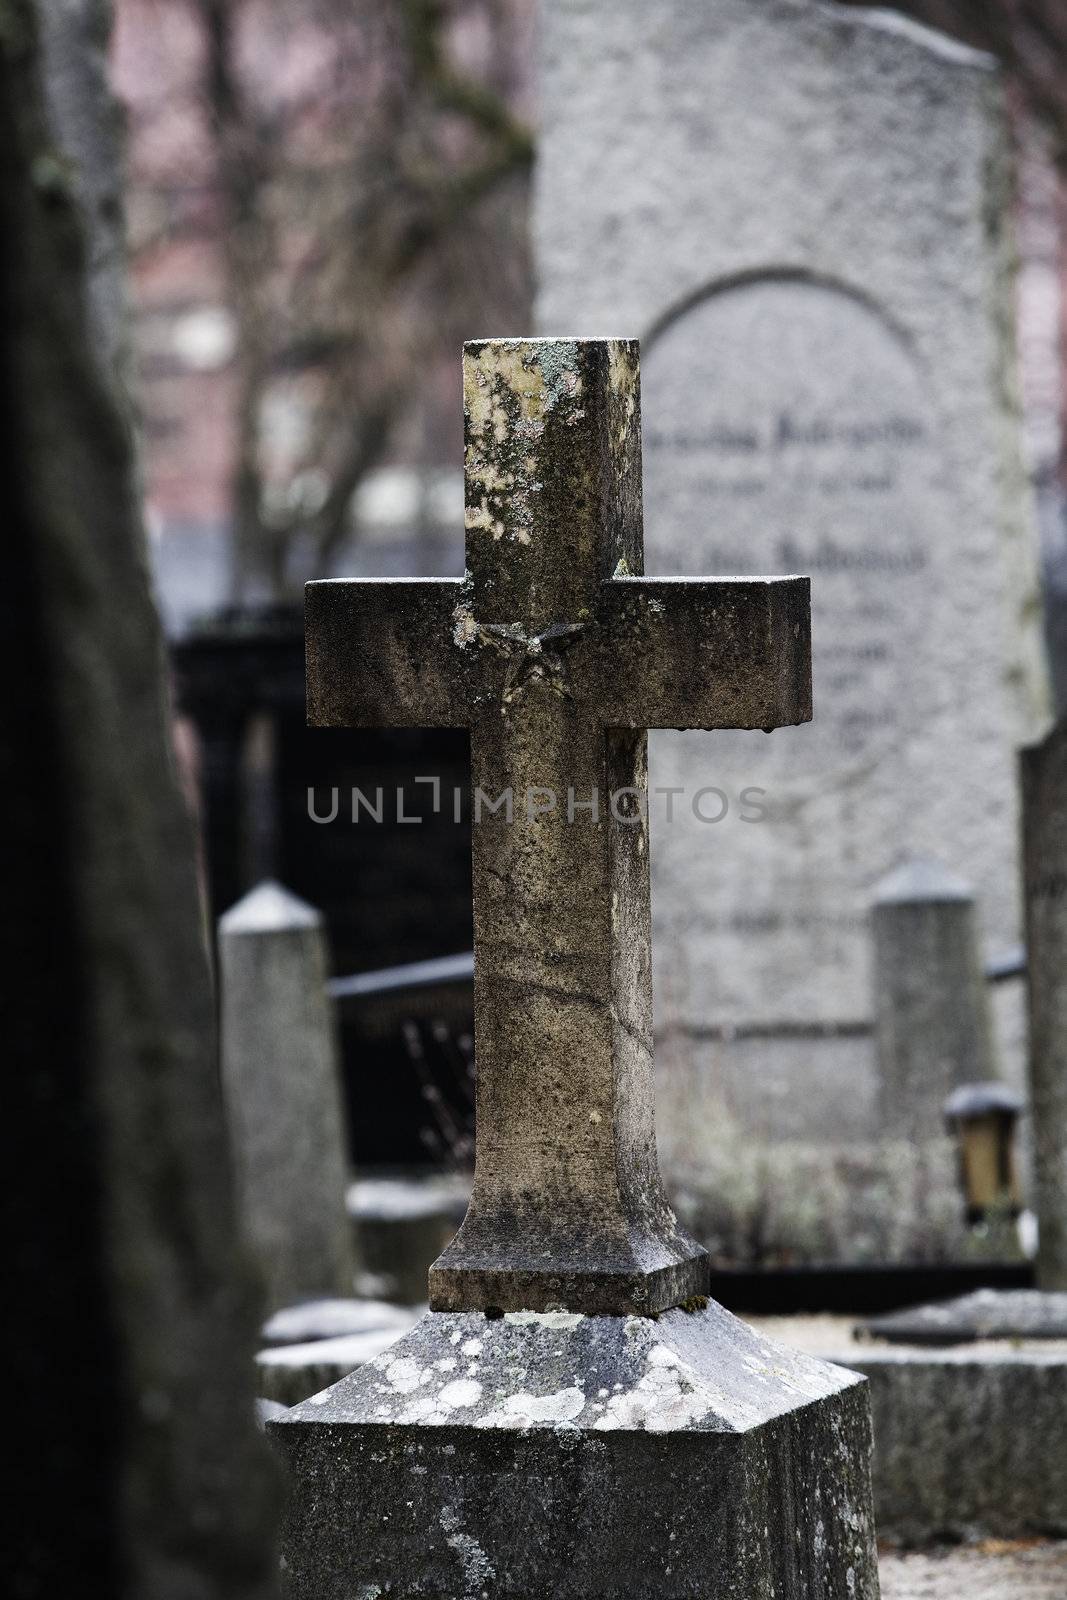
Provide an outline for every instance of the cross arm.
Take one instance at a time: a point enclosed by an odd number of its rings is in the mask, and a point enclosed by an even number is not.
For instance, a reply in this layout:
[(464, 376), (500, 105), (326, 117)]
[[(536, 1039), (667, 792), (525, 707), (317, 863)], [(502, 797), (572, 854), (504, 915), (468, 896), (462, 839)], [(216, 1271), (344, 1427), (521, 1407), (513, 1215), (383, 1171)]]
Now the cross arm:
[(461, 580), (438, 579), (320, 580), (305, 585), (305, 607), (308, 723), (320, 727), (466, 727), (470, 708), (462, 681), (462, 661), (454, 643), (455, 611), (464, 590)]
[(767, 729), (811, 720), (810, 581), (805, 577), (695, 579), (620, 577), (601, 583), (598, 632), (605, 654), (600, 679), (604, 723), (622, 727)]

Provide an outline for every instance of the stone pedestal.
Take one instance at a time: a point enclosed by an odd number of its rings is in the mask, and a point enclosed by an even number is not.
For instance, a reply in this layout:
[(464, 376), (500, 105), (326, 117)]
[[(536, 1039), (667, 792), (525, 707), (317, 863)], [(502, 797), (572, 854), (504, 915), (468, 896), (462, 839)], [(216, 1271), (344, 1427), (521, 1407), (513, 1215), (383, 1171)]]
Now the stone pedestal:
[(292, 1492), (283, 1544), (286, 1593), (294, 1600), (355, 1600), (355, 1596), (532, 1597), (580, 1600), (742, 1596), (750, 1600), (877, 1600), (878, 1586), (869, 1478), (870, 1428), (865, 1382), (854, 1373), (770, 1343), (714, 1303), (692, 1312), (678, 1309), (653, 1317), (514, 1312), (492, 1319), (480, 1313), (429, 1313), (400, 1341), (370, 1364), (269, 1424), (272, 1438), (291, 1468)]

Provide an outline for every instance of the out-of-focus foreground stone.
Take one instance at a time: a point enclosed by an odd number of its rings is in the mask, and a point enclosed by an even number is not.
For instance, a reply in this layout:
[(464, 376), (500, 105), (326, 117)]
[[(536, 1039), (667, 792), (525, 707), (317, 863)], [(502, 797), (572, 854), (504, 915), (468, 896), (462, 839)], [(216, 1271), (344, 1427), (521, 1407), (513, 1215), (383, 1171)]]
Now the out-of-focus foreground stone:
[[(4, 584), (0, 585), (0, 776), (2, 785), (0, 962), (4, 974), (5, 1120), (13, 1142), (5, 1173), (5, 1295), (18, 1312), (4, 1407), (18, 1466), (9, 1476), (3, 1586), (21, 1600), (94, 1593), (140, 1600), (260, 1600), (274, 1589), (275, 1472), (254, 1420), (251, 1358), (257, 1309), (238, 1247), (214, 1046), (213, 1006), (195, 876), (192, 831), (173, 771), (165, 711), (161, 635), (149, 591), (129, 437), (87, 326), (87, 246), (69, 166), (47, 123), (37, 40), (38, 7), (25, 0), (1, 0), (0, 11), (0, 417), (6, 448)], [(96, 108), (103, 119), (118, 115), (106, 96)]]

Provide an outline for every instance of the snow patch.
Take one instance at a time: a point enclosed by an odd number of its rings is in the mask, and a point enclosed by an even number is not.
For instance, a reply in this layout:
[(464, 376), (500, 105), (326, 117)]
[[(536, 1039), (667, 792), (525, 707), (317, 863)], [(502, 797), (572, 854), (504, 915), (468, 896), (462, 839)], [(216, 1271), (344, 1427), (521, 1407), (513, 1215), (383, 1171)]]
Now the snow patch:
[(536, 1311), (505, 1312), (505, 1321), (518, 1326), (538, 1325), (546, 1328), (558, 1330), (574, 1329), (583, 1321), (583, 1314), (560, 1311), (537, 1312)]

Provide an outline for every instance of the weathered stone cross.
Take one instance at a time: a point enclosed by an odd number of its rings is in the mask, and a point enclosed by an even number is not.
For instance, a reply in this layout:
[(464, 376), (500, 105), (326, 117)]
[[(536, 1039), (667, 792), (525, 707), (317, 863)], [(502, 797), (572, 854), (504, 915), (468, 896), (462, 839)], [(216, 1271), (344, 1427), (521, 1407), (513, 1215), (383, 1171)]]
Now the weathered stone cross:
[(718, 579), (643, 578), (638, 346), (631, 340), (478, 341), (464, 347), (467, 578), (463, 580), (326, 581), (307, 588), (308, 706), (312, 725), (469, 727), (474, 790), (488, 798), (473, 829), (477, 1091), (475, 1186), (464, 1226), (429, 1274), (432, 1309), (650, 1313), (705, 1290), (707, 1258), (681, 1230), (660, 1185), (653, 1121), (651, 963), (646, 771), (646, 728), (771, 728), (810, 719), (809, 583), (806, 578)]

